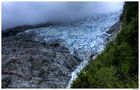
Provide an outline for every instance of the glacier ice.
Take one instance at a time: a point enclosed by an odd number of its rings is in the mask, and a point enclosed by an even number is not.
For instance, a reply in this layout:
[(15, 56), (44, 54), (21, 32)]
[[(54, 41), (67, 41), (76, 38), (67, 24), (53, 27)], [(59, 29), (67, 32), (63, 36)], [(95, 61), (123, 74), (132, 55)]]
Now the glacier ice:
[(78, 66), (76, 70), (72, 72), (72, 76), (69, 84), (68, 87), (70, 87), (71, 82), (77, 77), (76, 75), (81, 71), (88, 62), (90, 60), (90, 56), (92, 55), (95, 56), (103, 51), (108, 41), (110, 35), (107, 33), (106, 32), (112, 25), (119, 21), (119, 17), (121, 13), (122, 12), (112, 12), (114, 13), (101, 14), (90, 17), (86, 17), (81, 20), (64, 25), (66, 24), (63, 24), (46, 27), (34, 29), (30, 29), (18, 34), (17, 36), (22, 36), (26, 37), (27, 36), (32, 35), (32, 38), (29, 38), (35, 41), (44, 42), (49, 44), (54, 43), (57, 41), (60, 45), (63, 45), (69, 49), (71, 53), (72, 54), (81, 60), (81, 64)]
[(91, 17), (86, 17), (81, 20), (78, 21), (70, 24), (68, 25), (58, 25), (46, 27), (35, 29), (30, 29), (26, 31), (23, 33), (19, 33), (18, 36), (23, 36), (23, 34), (25, 38), (25, 35), (31, 35), (32, 33), (32, 39), (35, 41), (50, 43), (54, 43), (57, 41), (60, 45), (64, 45), (65, 46), (70, 50), (71, 54), (72, 54), (79, 58), (79, 59), (84, 60), (92, 54), (95, 54), (101, 52), (104, 48), (107, 42), (109, 36), (110, 35), (105, 32), (110, 29), (109, 28), (119, 20), (119, 14), (121, 13), (111, 13), (107, 14), (101, 14)]

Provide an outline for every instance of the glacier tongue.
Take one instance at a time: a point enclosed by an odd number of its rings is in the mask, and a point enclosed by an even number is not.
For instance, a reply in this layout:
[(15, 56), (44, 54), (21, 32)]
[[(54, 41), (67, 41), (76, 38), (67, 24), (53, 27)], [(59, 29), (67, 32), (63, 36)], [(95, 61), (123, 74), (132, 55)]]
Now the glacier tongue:
[[(72, 80), (76, 78), (76, 73), (79, 73), (82, 68), (87, 64), (90, 59), (91, 54), (92, 55), (94, 56), (103, 51), (108, 41), (109, 36), (110, 35), (105, 32), (108, 31), (110, 27), (118, 21), (119, 21), (120, 12), (113, 12), (115, 13), (101, 14), (91, 17), (86, 17), (79, 21), (65, 25), (58, 25), (46, 27), (34, 29), (30, 29), (18, 34), (17, 37), (19, 36), (22, 37), (22, 36), (32, 40), (35, 41), (37, 41), (49, 44), (58, 43), (61, 45), (63, 45), (69, 49), (71, 53), (72, 54), (81, 60), (81, 63), (79, 67), (72, 73), (72, 77), (70, 82), (71, 84)], [(67, 87), (70, 87), (70, 83), (69, 86)], [(28, 36), (32, 35), (31, 36), (31, 37)]]
[(82, 20), (72, 23), (68, 25), (60, 25), (45, 27), (36, 29), (32, 29), (28, 30), (23, 33), (20, 33), (16, 36), (23, 36), (27, 38), (30, 35), (32, 35), (32, 37), (27, 39), (33, 39), (31, 40), (35, 41), (50, 43), (56, 43), (56, 42), (67, 47), (73, 55), (74, 55), (80, 59), (83, 60), (88, 59), (86, 58), (91, 56), (89, 55), (95, 54), (101, 52), (104, 48), (107, 42), (109, 36), (110, 35), (105, 32), (110, 29), (109, 28), (119, 20), (119, 17), (120, 13), (111, 13), (107, 14), (103, 14), (97, 15), (93, 17), (87, 17), (82, 19)]
[[(49, 44), (53, 43), (57, 43), (56, 42), (67, 47), (70, 51), (71, 53), (77, 57), (82, 60), (84, 60), (92, 54), (95, 54), (100, 52), (104, 49), (105, 45), (107, 42), (109, 36), (110, 35), (105, 32), (110, 29), (109, 28), (119, 20), (119, 14), (121, 13), (112, 13), (108, 14), (103, 14), (91, 17), (87, 17), (81, 20), (76, 22), (69, 25), (61, 25), (46, 27), (35, 29), (30, 29), (24, 32), (25, 33), (20, 33), (16, 36), (23, 36), (29, 39), (31, 39), (34, 41), (45, 42)], [(32, 35), (32, 38), (29, 38), (25, 36)]]

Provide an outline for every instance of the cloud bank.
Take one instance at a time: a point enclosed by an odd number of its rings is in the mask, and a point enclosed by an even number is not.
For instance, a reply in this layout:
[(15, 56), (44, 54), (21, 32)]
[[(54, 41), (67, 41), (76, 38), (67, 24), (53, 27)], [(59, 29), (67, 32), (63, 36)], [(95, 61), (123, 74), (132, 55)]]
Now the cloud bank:
[(123, 7), (123, 2), (2, 2), (2, 28), (4, 29), (11, 28), (17, 26), (26, 25), (30, 25), (42, 23), (47, 23), (45, 22), (52, 23), (61, 23), (70, 22), (76, 20), (78, 20), (86, 16), (92, 16), (97, 14), (104, 13), (114, 12), (122, 9)]

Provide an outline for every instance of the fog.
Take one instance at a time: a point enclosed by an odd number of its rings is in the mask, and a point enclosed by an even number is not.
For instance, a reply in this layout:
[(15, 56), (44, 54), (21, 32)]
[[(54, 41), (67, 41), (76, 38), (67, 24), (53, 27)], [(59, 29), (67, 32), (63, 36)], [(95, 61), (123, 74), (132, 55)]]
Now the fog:
[(92, 16), (97, 14), (104, 13), (114, 12), (122, 9), (123, 7), (123, 2), (2, 2), (2, 29), (4, 30), (8, 28), (11, 28), (17, 26), (26, 25), (30, 25), (42, 23), (47, 23), (45, 22), (52, 23), (64, 23), (73, 21), (78, 20), (86, 16)]

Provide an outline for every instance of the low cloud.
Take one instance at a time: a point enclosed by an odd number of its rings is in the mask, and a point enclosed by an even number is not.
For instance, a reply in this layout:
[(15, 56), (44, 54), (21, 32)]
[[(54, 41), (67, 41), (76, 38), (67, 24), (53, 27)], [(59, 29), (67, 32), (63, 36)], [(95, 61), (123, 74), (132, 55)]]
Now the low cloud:
[(114, 12), (122, 9), (123, 7), (123, 2), (2, 2), (2, 28), (5, 29), (10, 28), (21, 25), (31, 25), (36, 24), (49, 22), (50, 23), (61, 23), (70, 22), (76, 20), (78, 20), (86, 16), (91, 16), (95, 15), (99, 13), (105, 13)]

